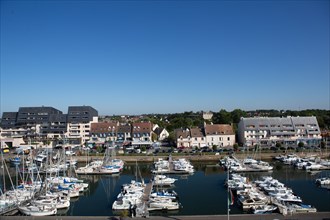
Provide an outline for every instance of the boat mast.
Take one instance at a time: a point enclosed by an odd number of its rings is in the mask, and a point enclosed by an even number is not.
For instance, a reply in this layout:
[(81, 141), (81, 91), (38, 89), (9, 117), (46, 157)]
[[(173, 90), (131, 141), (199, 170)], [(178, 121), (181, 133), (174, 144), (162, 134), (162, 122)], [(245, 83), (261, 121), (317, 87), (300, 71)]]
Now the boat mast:
[(1, 158), (2, 163), (1, 166), (1, 167), (3, 170), (2, 174), (3, 178), (3, 192), (7, 191), (6, 190), (5, 175), (4, 163), (4, 159), (2, 145), (2, 141), (0, 141)]
[(229, 220), (230, 209), (229, 198), (230, 200), (229, 196), (229, 192), (230, 194), (229, 189), (229, 167), (227, 167), (227, 219)]

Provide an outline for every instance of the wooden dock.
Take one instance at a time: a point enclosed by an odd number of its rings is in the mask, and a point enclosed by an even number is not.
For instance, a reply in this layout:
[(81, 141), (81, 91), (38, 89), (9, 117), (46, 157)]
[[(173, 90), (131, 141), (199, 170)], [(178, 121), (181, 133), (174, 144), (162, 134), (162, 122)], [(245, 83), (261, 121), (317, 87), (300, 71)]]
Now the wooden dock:
[[(5, 208), (1, 208), (0, 211), (0, 216), (8, 216), (14, 215), (18, 213), (19, 212), (17, 208), (17, 205), (15, 205)], [(0, 218), (1, 220), (1, 217)]]
[(147, 183), (145, 187), (144, 191), (143, 200), (142, 198), (143, 202), (148, 202), (150, 197), (151, 192), (153, 187), (153, 181), (152, 181), (148, 183)]

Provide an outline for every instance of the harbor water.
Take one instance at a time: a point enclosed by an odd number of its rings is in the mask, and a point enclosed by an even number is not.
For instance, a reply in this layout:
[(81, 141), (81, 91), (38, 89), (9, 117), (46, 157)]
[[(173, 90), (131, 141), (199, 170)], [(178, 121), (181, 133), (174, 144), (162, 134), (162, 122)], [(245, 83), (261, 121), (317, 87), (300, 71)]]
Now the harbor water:
[[(227, 172), (214, 162), (193, 163), (195, 169), (195, 173), (191, 175), (168, 175), (178, 179), (175, 183), (174, 189), (178, 194), (182, 207), (179, 211), (163, 212), (150, 212), (150, 215), (206, 215), (227, 214), (227, 208), (228, 194), (224, 183), (227, 176)], [(153, 165), (150, 163), (126, 164), (122, 173), (115, 175), (82, 175), (78, 177), (90, 183), (89, 189), (77, 199), (71, 201), (71, 207), (67, 210), (63, 210), (57, 215), (84, 216), (110, 216), (119, 214), (112, 212), (112, 204), (121, 190), (121, 186), (133, 180), (141, 181), (141, 177), (148, 183), (152, 177), (151, 170)], [(274, 168), (273, 172), (251, 173), (241, 174), (248, 177), (250, 181), (259, 179), (263, 176), (272, 176), (292, 189), (294, 193), (301, 197), (304, 203), (312, 205), (320, 212), (330, 211), (330, 189), (322, 188), (315, 184), (315, 179), (321, 177), (330, 176), (330, 171), (325, 170), (320, 172), (313, 173), (309, 173), (304, 170), (299, 170), (287, 165), (277, 162), (270, 161)], [(235, 200), (230, 209), (230, 214), (239, 214), (244, 213)], [(13, 182), (16, 178), (15, 173), (15, 168), (11, 166), (10, 171)]]

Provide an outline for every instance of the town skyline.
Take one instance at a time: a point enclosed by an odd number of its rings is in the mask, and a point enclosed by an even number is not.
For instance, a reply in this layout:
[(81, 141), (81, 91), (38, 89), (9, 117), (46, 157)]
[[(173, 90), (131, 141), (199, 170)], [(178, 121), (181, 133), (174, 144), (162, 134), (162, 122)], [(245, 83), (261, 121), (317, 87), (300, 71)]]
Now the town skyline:
[(0, 22), (0, 112), (16, 111), (20, 106), (53, 106), (65, 113), (68, 106), (93, 106), (102, 115), (170, 114), (188, 111), (212, 111), (241, 109), (247, 111), (257, 109), (295, 110), (312, 109), (330, 109), (330, 94), (329, 1), (323, 0), (287, 1), (95, 1), (1, 1)]

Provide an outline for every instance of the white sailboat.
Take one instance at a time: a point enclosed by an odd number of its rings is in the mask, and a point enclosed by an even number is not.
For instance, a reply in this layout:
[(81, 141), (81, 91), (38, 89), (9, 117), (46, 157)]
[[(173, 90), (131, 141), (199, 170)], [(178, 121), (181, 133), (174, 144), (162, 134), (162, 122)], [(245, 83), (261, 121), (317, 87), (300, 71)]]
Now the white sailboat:
[(22, 214), (30, 216), (46, 216), (55, 215), (57, 212), (57, 208), (54, 206), (49, 206), (27, 203), (28, 204), (18, 206), (18, 209)]

